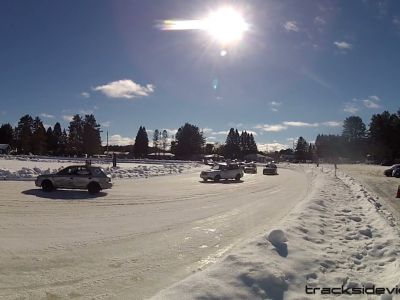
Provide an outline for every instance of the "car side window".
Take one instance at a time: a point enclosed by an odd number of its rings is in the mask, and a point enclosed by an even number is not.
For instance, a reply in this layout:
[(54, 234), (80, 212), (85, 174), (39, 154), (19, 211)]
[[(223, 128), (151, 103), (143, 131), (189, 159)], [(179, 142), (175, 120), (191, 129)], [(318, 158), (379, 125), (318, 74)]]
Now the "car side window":
[(90, 175), (90, 171), (86, 168), (84, 167), (80, 167), (79, 169), (78, 167), (76, 174), (78, 175), (85, 176)]

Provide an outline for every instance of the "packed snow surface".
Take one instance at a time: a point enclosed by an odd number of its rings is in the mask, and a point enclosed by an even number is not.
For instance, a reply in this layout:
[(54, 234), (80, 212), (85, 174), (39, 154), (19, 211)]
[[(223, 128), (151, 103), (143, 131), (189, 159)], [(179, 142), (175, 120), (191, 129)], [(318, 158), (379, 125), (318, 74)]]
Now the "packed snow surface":
[[(62, 158), (43, 158), (24, 156), (17, 157), (11, 156), (0, 157), (0, 180), (34, 180), (38, 175), (55, 173), (61, 169), (70, 165), (84, 164), (86, 159)], [(201, 164), (190, 162), (169, 161), (151, 160), (123, 160), (117, 164), (117, 167), (112, 167), (112, 164), (107, 160), (93, 160), (93, 165), (102, 167), (106, 173), (111, 175), (113, 179), (130, 178), (142, 178), (165, 175), (177, 174), (188, 171), (194, 168), (201, 166)]]
[[(219, 263), (176, 284), (158, 293), (153, 299), (337, 299), (338, 296), (321, 294), (321, 288), (334, 288), (343, 293), (339, 298), (358, 299), (397, 299), (398, 295), (391, 295), (400, 284), (400, 265), (399, 260), (400, 248), (399, 225), (377, 196), (368, 191), (352, 177), (339, 171), (335, 178), (333, 169), (327, 166), (318, 168), (312, 167), (305, 167), (305, 172), (312, 172), (315, 176), (308, 200), (302, 203), (265, 235), (261, 235), (234, 249)], [(374, 288), (386, 288), (384, 295), (374, 296), (363, 294), (349, 295), (353, 290), (370, 291)]]

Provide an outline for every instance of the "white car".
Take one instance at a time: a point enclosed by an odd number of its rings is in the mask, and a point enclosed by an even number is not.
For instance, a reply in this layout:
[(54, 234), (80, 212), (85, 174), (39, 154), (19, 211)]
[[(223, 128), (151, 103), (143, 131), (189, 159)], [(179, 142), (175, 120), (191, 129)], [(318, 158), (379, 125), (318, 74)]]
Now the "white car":
[(237, 164), (224, 164), (220, 163), (215, 165), (209, 170), (201, 172), (200, 177), (205, 181), (210, 180), (208, 179), (215, 181), (213, 182), (218, 182), (222, 179), (234, 179), (238, 181), (243, 177), (244, 173), (242, 168)]

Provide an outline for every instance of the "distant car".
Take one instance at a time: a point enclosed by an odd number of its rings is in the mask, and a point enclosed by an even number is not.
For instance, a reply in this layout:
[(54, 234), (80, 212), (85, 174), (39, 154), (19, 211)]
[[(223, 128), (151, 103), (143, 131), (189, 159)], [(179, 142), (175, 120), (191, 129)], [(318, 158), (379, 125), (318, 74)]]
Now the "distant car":
[(201, 172), (200, 177), (205, 181), (209, 180), (213, 180), (214, 182), (218, 182), (222, 179), (234, 179), (238, 181), (243, 177), (244, 173), (242, 168), (237, 164), (226, 164), (218, 163), (209, 170)]
[(249, 163), (244, 165), (244, 171), (245, 173), (249, 173), (256, 174), (257, 172), (257, 165), (254, 163)]
[(263, 175), (278, 175), (277, 170), (277, 168), (276, 164), (272, 163), (270, 163), (266, 165), (263, 169)]
[(384, 171), (384, 175), (386, 175), (388, 177), (393, 177), (391, 176), (399, 178), (400, 176), (400, 164), (396, 164), (391, 167), (392, 168), (387, 169)]
[(69, 166), (54, 174), (39, 175), (35, 182), (35, 186), (41, 187), (44, 191), (49, 192), (57, 188), (72, 189), (87, 189), (90, 194), (95, 194), (105, 189), (109, 189), (112, 187), (111, 176), (105, 174), (104, 170), (99, 167), (82, 165), (84, 166)]

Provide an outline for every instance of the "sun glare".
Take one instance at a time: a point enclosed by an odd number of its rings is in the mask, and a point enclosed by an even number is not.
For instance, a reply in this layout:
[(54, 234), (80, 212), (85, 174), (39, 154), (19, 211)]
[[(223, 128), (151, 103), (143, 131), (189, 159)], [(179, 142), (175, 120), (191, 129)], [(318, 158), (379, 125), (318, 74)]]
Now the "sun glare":
[(209, 33), (213, 39), (222, 45), (229, 45), (240, 40), (245, 32), (249, 29), (249, 24), (244, 19), (239, 11), (231, 7), (224, 7), (210, 13), (207, 18), (196, 20), (165, 20), (159, 26), (161, 30), (203, 30)]
[(241, 14), (237, 11), (232, 8), (223, 8), (211, 13), (204, 21), (204, 28), (212, 37), (223, 45), (230, 44), (234, 42), (239, 41), (242, 37), (244, 32), (248, 30), (249, 26), (245, 21)]

